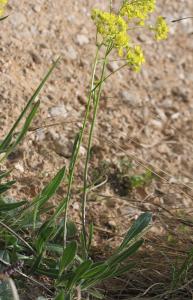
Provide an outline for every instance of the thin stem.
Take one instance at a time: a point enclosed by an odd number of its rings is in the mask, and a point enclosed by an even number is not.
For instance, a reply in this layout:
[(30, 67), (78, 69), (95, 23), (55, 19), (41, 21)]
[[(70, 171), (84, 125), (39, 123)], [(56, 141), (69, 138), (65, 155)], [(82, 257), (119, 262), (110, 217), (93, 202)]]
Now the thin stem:
[(84, 118), (82, 127), (79, 133), (79, 134), (76, 146), (73, 153), (71, 163), (70, 170), (68, 187), (66, 199), (66, 205), (64, 215), (64, 248), (66, 247), (67, 231), (67, 224), (68, 208), (71, 196), (71, 191), (73, 180), (74, 174), (74, 170), (77, 159), (82, 141), (83, 136), (86, 125), (90, 111), (90, 107), (93, 94), (93, 90), (95, 78), (96, 71), (98, 60), (98, 58), (100, 47), (99, 45), (97, 48), (93, 66), (90, 90), (88, 98), (86, 110)]
[(113, 5), (112, 0), (110, 0), (110, 13), (112, 13), (113, 7)]
[[(84, 253), (85, 257), (87, 257), (86, 234), (86, 210), (87, 196), (88, 188), (87, 190), (88, 170), (89, 162), (90, 158), (90, 154), (92, 143), (93, 132), (97, 115), (98, 108), (100, 100), (103, 85), (104, 81), (104, 77), (107, 61), (107, 57), (109, 53), (109, 48), (107, 48), (103, 65), (101, 73), (101, 78), (98, 87), (97, 95), (94, 95), (94, 108), (93, 117), (89, 133), (88, 143), (86, 159), (84, 171), (84, 182), (83, 191), (82, 210), (82, 228), (84, 247)], [(96, 90), (95, 88), (94, 93)]]
[[(123, 65), (116, 69), (116, 70), (112, 72), (103, 79), (103, 83), (104, 82), (111, 76), (122, 69), (128, 65), (128, 63), (127, 63)], [(99, 82), (93, 89), (92, 91), (94, 92), (99, 86), (101, 82)]]
[[(18, 270), (15, 270), (16, 274), (17, 273), (28, 280), (31, 281), (39, 286), (43, 288), (52, 295), (53, 295), (53, 291), (52, 291), (45, 286), (45, 285), (38, 281), (37, 281), (31, 277)], [(6, 266), (12, 266), (10, 265), (12, 264), (8, 263), (1, 258), (0, 257), (0, 262)]]
[(7, 225), (1, 221), (0, 220), (0, 225), (6, 229), (8, 231), (22, 242), (33, 254), (35, 253), (34, 249), (18, 234)]

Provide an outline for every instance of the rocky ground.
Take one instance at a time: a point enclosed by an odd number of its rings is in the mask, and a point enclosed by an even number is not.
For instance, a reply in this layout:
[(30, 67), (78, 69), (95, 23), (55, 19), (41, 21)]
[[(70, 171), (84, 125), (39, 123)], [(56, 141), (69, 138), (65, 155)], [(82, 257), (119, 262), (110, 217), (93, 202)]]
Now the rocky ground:
[[(170, 0), (158, 1), (157, 14), (161, 13), (170, 24), (170, 35), (167, 41), (156, 43), (143, 31), (138, 33), (137, 40), (142, 43), (146, 54), (146, 63), (140, 74), (135, 74), (128, 69), (114, 75), (105, 86), (102, 98), (96, 127), (91, 165), (90, 178), (100, 171), (102, 162), (109, 166), (106, 175), (111, 178), (106, 185), (91, 194), (87, 218), (94, 220), (96, 228), (95, 253), (99, 256), (104, 255), (114, 247), (133, 219), (142, 211), (151, 210), (154, 215), (154, 224), (147, 238), (147, 251), (151, 250), (155, 258), (160, 257), (162, 266), (156, 266), (150, 277), (145, 274), (144, 289), (153, 283), (153, 276), (161, 281), (169, 278), (167, 272), (158, 276), (158, 270), (165, 268), (166, 261), (174, 259), (181, 245), (183, 251), (192, 246), (191, 227), (185, 225), (191, 221), (193, 190), (193, 87), (193, 19), (188, 19), (180, 22), (172, 23), (173, 19), (193, 15), (193, 0)], [(90, 11), (93, 6), (103, 6), (95, 0), (65, 1), (37, 0), (32, 3), (26, 0), (10, 0), (8, 8), (9, 18), (1, 23), (0, 34), (0, 136), (4, 135), (16, 118), (54, 59), (61, 54), (61, 61), (40, 96), (41, 104), (40, 112), (24, 143), (9, 158), (7, 167), (14, 167), (13, 173), (18, 182), (15, 192), (15, 196), (32, 198), (37, 194), (43, 184), (64, 164), (68, 164), (74, 138), (83, 117), (94, 52), (95, 28), (90, 18)], [(124, 182), (120, 182), (115, 173), (121, 171), (118, 167), (123, 161), (133, 165), (132, 171), (129, 167), (124, 176), (131, 172), (141, 175), (147, 168), (152, 170), (156, 175), (151, 184), (131, 191)], [(85, 144), (83, 144), (76, 174), (77, 185), (81, 186), (83, 160), (85, 153)], [(72, 215), (76, 221), (79, 217), (80, 195), (75, 195), (72, 204)], [(113, 71), (119, 66), (119, 62), (113, 61), (108, 64), (109, 71)], [(64, 185), (55, 199), (56, 204), (65, 189)], [(160, 249), (167, 252), (166, 256), (161, 254)], [(142, 258), (145, 264), (148, 256)]]

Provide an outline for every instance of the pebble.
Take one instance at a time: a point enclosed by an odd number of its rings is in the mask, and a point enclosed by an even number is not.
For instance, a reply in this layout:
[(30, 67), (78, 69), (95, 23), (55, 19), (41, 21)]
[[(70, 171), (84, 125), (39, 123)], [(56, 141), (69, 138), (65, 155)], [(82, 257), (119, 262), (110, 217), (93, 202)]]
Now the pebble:
[(76, 50), (71, 46), (70, 45), (67, 49), (66, 51), (65, 49), (64, 55), (67, 59), (74, 60), (76, 60), (78, 55), (77, 54)]
[(133, 92), (129, 92), (124, 90), (124, 92), (123, 90), (120, 94), (120, 98), (121, 98), (123, 102), (127, 103), (127, 104), (132, 106), (136, 106), (140, 105), (142, 101), (141, 100), (141, 99), (138, 94)]
[(24, 168), (23, 164), (19, 163), (16, 163), (15, 165), (15, 169), (21, 172), (22, 174), (24, 172)]
[(163, 123), (159, 120), (153, 119), (150, 121), (150, 125), (154, 126), (153, 127), (158, 129), (162, 129), (163, 125)]
[(46, 136), (45, 131), (43, 128), (39, 128), (41, 129), (36, 130), (36, 140), (40, 142), (44, 140), (45, 140)]
[(87, 36), (82, 34), (78, 34), (76, 37), (76, 43), (80, 46), (82, 46), (89, 43), (89, 40)]
[(58, 138), (53, 140), (53, 145), (52, 143), (53, 149), (57, 154), (62, 156), (66, 158), (70, 158), (72, 153), (73, 147), (73, 142), (68, 139), (70, 138), (58, 136)]
[(61, 117), (65, 118), (66, 117), (68, 113), (64, 105), (58, 105), (60, 106), (55, 106), (50, 108), (49, 111), (49, 117)]

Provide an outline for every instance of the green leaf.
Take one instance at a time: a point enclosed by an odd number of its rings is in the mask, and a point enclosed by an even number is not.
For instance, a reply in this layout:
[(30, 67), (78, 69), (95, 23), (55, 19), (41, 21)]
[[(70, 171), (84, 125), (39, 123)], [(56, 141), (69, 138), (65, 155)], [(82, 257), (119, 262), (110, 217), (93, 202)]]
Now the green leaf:
[(12, 171), (3, 171), (5, 172), (1, 172), (0, 175), (0, 180), (1, 180), (5, 177), (7, 177), (10, 173)]
[(36, 206), (34, 210), (34, 225), (36, 222), (38, 211), (56, 192), (64, 177), (66, 168), (64, 166), (63, 168), (59, 170), (59, 171), (46, 187), (42, 190), (41, 194), (33, 201), (32, 205), (35, 204), (36, 204)]
[(85, 273), (89, 270), (92, 265), (92, 261), (91, 260), (87, 260), (85, 261), (78, 266), (73, 275), (69, 281), (67, 287), (69, 290), (80, 281), (80, 278), (81, 280), (84, 274)]
[[(14, 124), (7, 135), (1, 143), (0, 146), (0, 153), (6, 149), (10, 143), (12, 139), (13, 134), (18, 126), (25, 115), (27, 111), (34, 102), (40, 92), (51, 74), (54, 69), (57, 65), (59, 60), (59, 57), (53, 64), (41, 82), (30, 99), (29, 100), (23, 110)], [(13, 151), (13, 146), (12, 149)]]
[(101, 264), (90, 268), (82, 277), (84, 279), (88, 279), (97, 278), (99, 274), (100, 276), (106, 269), (107, 271), (108, 265), (104, 263), (101, 263)]
[(55, 300), (64, 300), (65, 299), (65, 295), (64, 291), (61, 291), (55, 298)]
[(97, 290), (88, 290), (88, 294), (89, 294), (95, 298), (93, 299), (102, 299), (100, 300), (104, 299), (104, 295), (102, 294)]
[(33, 274), (38, 268), (41, 262), (43, 255), (43, 251), (36, 257), (34, 257), (34, 262), (30, 270), (30, 273)]
[(35, 274), (41, 275), (54, 279), (58, 279), (58, 274), (59, 276), (58, 269), (44, 269), (39, 267), (37, 268), (33, 268), (35, 269), (31, 271), (35, 272)]
[(105, 270), (100, 274), (99, 274), (96, 276), (90, 279), (85, 280), (81, 285), (81, 287), (83, 290), (87, 290), (89, 288), (94, 286), (99, 283), (103, 280), (114, 277), (114, 275), (116, 272), (117, 271), (117, 267), (115, 266), (111, 267), (106, 264), (106, 270)]
[(117, 277), (121, 276), (122, 274), (126, 273), (131, 270), (131, 269), (135, 267), (136, 264), (133, 262), (131, 262), (127, 264), (119, 267), (116, 272), (115, 275)]
[(1, 204), (0, 202), (0, 212), (13, 210), (22, 206), (26, 204), (28, 202), (26, 201), (19, 201), (21, 202), (9, 203), (5, 203)]
[(14, 185), (16, 181), (14, 180), (12, 181), (10, 181), (3, 184), (0, 184), (0, 194), (1, 194), (8, 190), (12, 187), (13, 183)]
[(59, 268), (59, 272), (60, 276), (61, 276), (65, 269), (71, 264), (75, 257), (77, 252), (77, 245), (76, 241), (73, 241), (69, 243), (64, 250), (63, 253), (60, 263)]
[(40, 229), (40, 233), (38, 234), (38, 238), (36, 239), (35, 244), (37, 251), (38, 254), (42, 253), (43, 249), (45, 249), (46, 245), (46, 243), (55, 232), (55, 228), (54, 226), (52, 227), (47, 227), (47, 223), (46, 221)]
[(143, 244), (143, 240), (138, 240), (140, 241), (135, 242), (132, 246), (126, 249), (121, 252), (117, 253), (108, 259), (108, 264), (111, 266), (116, 266), (124, 261), (130, 256), (134, 254), (141, 246)]
[(89, 236), (87, 248), (87, 251), (88, 253), (91, 246), (93, 238), (94, 230), (94, 226), (92, 222), (89, 227)]
[(62, 245), (58, 244), (47, 243), (46, 248), (47, 251), (58, 255), (62, 255), (63, 253), (63, 251), (64, 249)]
[(128, 245), (131, 240), (135, 238), (136, 239), (150, 223), (152, 219), (152, 217), (151, 213), (147, 212), (142, 214), (141, 214), (131, 227), (127, 233), (122, 243), (118, 249), (118, 251), (121, 250)]
[(28, 130), (31, 124), (31, 123), (35, 116), (40, 105), (40, 101), (36, 101), (38, 102), (34, 103), (30, 112), (26, 118), (25, 122), (18, 136), (15, 141), (6, 152), (6, 157), (12, 152), (17, 145), (21, 142)]

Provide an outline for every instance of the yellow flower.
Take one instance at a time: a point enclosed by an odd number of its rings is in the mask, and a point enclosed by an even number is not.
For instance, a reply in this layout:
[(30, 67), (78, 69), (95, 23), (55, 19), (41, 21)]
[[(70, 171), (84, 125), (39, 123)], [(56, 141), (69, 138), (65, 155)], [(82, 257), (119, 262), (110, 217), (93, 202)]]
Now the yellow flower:
[(140, 72), (141, 66), (145, 61), (144, 55), (141, 47), (133, 45), (128, 30), (132, 30), (133, 24), (131, 25), (129, 24), (133, 23), (138, 26), (144, 26), (150, 30), (154, 31), (156, 40), (166, 39), (168, 35), (169, 30), (167, 25), (163, 17), (159, 16), (154, 26), (148, 26), (146, 22), (149, 17), (149, 14), (155, 10), (156, 0), (124, 0), (122, 5), (117, 14), (109, 12), (105, 12), (99, 9), (94, 9), (92, 12), (92, 18), (97, 28), (97, 32), (102, 36), (102, 44), (106, 46), (110, 45), (112, 49), (117, 49), (119, 56), (124, 57), (133, 71)]
[(141, 66), (145, 61), (144, 55), (142, 50), (140, 46), (136, 46), (134, 47), (130, 47), (127, 52), (126, 59), (128, 63), (128, 64), (131, 68), (133, 70), (137, 72), (139, 72), (141, 68)]
[(4, 8), (7, 3), (7, 0), (0, 0), (0, 16), (3, 15), (4, 11)]
[(160, 40), (162, 40), (167, 39), (169, 30), (169, 28), (165, 20), (162, 16), (159, 16), (157, 19), (155, 26), (156, 27), (153, 27), (154, 32), (155, 30), (155, 39), (159, 41)]
[(135, 0), (131, 1), (125, 1), (122, 7), (121, 6), (120, 14), (123, 16), (127, 16), (129, 20), (137, 18), (138, 19), (145, 20), (148, 16), (148, 14), (153, 12), (155, 9), (156, 0)]
[(113, 13), (104, 12), (98, 9), (94, 9), (92, 12), (92, 18), (94, 21), (96, 25), (98, 33), (102, 35), (104, 44), (105, 43), (106, 45), (108, 42), (112, 42), (113, 47), (118, 49), (119, 56), (123, 56), (124, 50), (124, 48), (128, 47), (129, 42), (130, 38), (127, 32), (128, 28), (128, 26), (126, 22), (121, 16), (113, 14)]
[[(122, 17), (111, 13), (105, 12), (102, 11), (98, 9), (94, 9), (92, 12), (92, 18), (95, 24), (96, 24), (97, 30), (103, 37), (106, 40), (115, 40), (117, 38), (117, 40), (118, 42), (119, 38), (116, 37), (119, 36), (121, 34), (123, 41), (123, 36), (127, 34), (128, 25)], [(124, 40), (125, 42), (125, 37)]]

